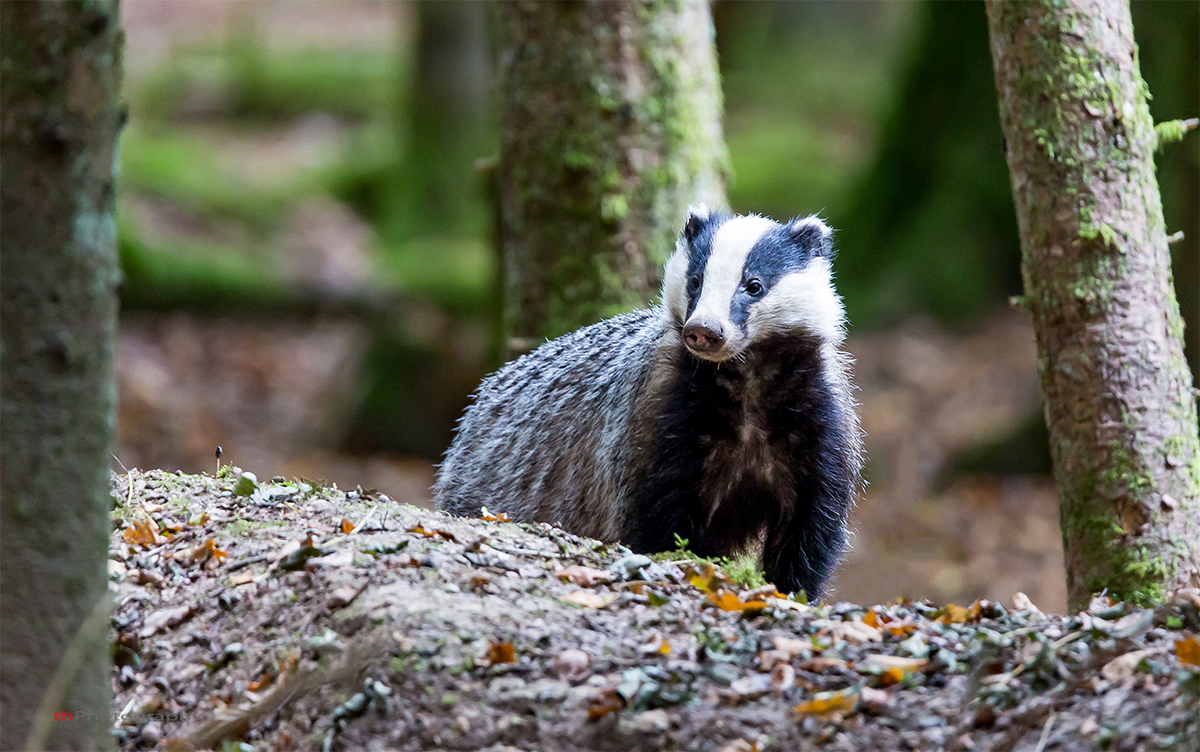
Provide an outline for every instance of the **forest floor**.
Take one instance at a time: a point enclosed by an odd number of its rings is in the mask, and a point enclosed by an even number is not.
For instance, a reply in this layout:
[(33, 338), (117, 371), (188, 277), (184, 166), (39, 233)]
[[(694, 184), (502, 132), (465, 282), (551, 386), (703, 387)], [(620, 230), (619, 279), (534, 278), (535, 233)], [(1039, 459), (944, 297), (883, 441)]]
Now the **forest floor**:
[(1200, 593), (1154, 609), (1139, 609), (1101, 599), (1072, 617), (1043, 614), (1023, 595), (1005, 606), (985, 601), (963, 606), (901, 601), (869, 607), (845, 603), (806, 605), (762, 587), (751, 590), (681, 551), (655, 561), (548, 526), (452, 518), (362, 489), (345, 491), (302, 480), (250, 482), (228, 467), (217, 477), (136, 470), (114, 478), (110, 575), (117, 602), (113, 635), (116, 736), (120, 749), (324, 750), (714, 750), (733, 752), (810, 750), (1197, 750), (1200, 743)]

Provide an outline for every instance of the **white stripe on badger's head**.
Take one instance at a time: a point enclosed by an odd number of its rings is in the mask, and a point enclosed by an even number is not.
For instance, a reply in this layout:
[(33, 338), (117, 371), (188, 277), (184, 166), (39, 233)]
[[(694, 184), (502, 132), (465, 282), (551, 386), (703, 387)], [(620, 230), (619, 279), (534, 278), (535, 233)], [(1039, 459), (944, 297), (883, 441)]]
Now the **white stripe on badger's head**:
[(691, 211), (675, 252), (665, 270), (663, 292), (664, 304), (684, 333), (684, 339), (692, 353), (707, 360), (722, 361), (739, 356), (751, 343), (772, 334), (805, 333), (835, 344), (842, 340), (844, 318), (841, 300), (832, 287), (830, 229), (816, 216), (795, 220), (785, 226), (759, 216), (720, 216), (700, 207)]

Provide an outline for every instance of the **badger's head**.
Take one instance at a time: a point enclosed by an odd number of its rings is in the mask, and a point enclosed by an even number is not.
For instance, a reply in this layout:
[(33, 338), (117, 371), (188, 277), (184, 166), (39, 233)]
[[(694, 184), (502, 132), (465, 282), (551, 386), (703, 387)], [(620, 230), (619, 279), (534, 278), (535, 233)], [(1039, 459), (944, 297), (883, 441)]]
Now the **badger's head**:
[(775, 333), (807, 334), (836, 345), (842, 340), (844, 315), (841, 300), (833, 288), (831, 272), (831, 230), (822, 220), (812, 216), (781, 224), (760, 216), (730, 216), (715, 214), (703, 206), (691, 209), (676, 249), (665, 269), (662, 301), (679, 326), (685, 346), (697, 357), (718, 362), (739, 357), (751, 344)]

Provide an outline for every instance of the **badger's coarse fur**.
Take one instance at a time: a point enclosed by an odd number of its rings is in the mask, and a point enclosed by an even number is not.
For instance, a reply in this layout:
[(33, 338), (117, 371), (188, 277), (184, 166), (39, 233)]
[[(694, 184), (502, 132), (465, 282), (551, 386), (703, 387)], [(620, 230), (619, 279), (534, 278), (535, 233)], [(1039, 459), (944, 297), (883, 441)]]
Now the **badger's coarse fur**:
[(813, 216), (783, 225), (759, 216), (727, 216), (693, 208), (664, 274), (663, 305), (605, 320), (544, 344), (483, 381), (439, 470), (435, 492), (438, 509), (474, 517), (484, 505), (520, 521), (541, 521), (647, 553), (675, 549), (677, 535), (698, 555), (727, 557), (761, 541), (764, 574), (781, 590), (820, 595), (844, 548), (847, 516), (860, 482), (861, 440), (845, 355), (838, 349), (843, 339), (843, 307), (831, 283), (831, 231)]

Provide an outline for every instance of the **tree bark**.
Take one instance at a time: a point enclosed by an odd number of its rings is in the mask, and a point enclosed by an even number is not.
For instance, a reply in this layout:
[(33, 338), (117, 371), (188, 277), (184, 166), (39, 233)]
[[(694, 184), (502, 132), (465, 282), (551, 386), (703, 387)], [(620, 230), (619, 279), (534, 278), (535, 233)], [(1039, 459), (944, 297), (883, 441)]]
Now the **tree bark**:
[(505, 322), (510, 351), (518, 352), (595, 320), (647, 303), (657, 292), (659, 268), (671, 252), (689, 203), (725, 204), (723, 177), (727, 161), (721, 126), (721, 100), (707, 0), (619, 0), (583, 3), (518, 0), (501, 3), (497, 10), (498, 83), (501, 111), (501, 141), (498, 174), (505, 284)]
[(1183, 325), (1171, 280), (1169, 255), (1153, 161), (1156, 139), (1139, 66), (1127, 0), (1040, 0), (1013, 2), (988, 1), (991, 46), (1021, 241), (1026, 302), (1033, 316), (1055, 479), (1059, 489), (1070, 606), (1078, 608), (1100, 589), (1114, 598), (1143, 604), (1161, 600), (1178, 588), (1200, 586), (1200, 455), (1192, 379), (1182, 352)]
[[(118, 272), (114, 212), (115, 141), (125, 115), (118, 103), (123, 38), (116, 1), (82, 3), (0, 2), (0, 69), (4, 78), (0, 122), (2, 241), (0, 313), (3, 318), (1, 367), (3, 432), (0, 436), (0, 613), (3, 619), (0, 749), (25, 748), (36, 721), (45, 727), (52, 711), (72, 714), (53, 722), (40, 742), (53, 750), (111, 748), (106, 567), (109, 525), (108, 465), (115, 404), (112, 356), (116, 321)], [(39, 715), (39, 703), (59, 690), (63, 701)]]

